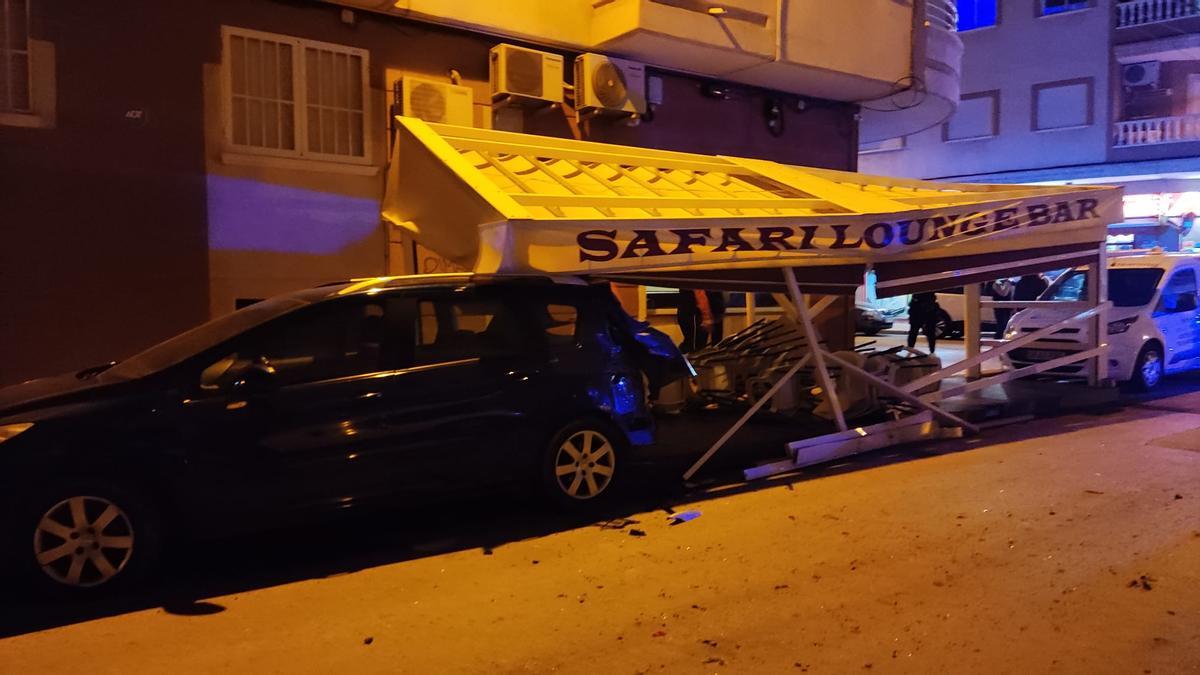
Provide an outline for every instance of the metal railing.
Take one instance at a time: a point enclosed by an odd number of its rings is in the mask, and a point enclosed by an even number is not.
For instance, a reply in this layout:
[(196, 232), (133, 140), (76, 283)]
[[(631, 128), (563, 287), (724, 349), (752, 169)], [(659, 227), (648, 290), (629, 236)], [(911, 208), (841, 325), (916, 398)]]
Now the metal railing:
[(1126, 147), (1195, 141), (1200, 141), (1200, 114), (1115, 122), (1113, 147)]
[(1200, 0), (1130, 0), (1116, 4), (1115, 10), (1117, 14), (1116, 21), (1117, 28), (1126, 28), (1174, 20), (1187, 17), (1200, 16)]
[(925, 9), (926, 21), (927, 25), (951, 31), (957, 31), (957, 7), (956, 0), (927, 0)]

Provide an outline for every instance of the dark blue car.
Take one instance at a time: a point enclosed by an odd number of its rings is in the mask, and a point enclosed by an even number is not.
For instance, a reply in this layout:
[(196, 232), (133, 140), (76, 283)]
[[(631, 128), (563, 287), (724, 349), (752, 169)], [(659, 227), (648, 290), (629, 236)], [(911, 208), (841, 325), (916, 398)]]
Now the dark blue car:
[(542, 277), (432, 276), (371, 279), (330, 285), (265, 300), (165, 341), (125, 361), (0, 389), (0, 479), (5, 559), (34, 581), (75, 589), (127, 583), (152, 567), (165, 539), (219, 536), (349, 509), (467, 492), (503, 484), (529, 483), (564, 507), (588, 505), (610, 494), (631, 448), (651, 443), (654, 427), (647, 403), (647, 385), (655, 387), (688, 374), (689, 365), (666, 336), (628, 317), (606, 286), (558, 282)]

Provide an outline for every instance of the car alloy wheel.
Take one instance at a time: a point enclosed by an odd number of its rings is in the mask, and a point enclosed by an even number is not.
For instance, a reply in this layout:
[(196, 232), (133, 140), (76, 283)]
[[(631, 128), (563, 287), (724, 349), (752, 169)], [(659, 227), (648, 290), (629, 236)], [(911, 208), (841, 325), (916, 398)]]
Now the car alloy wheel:
[(566, 496), (578, 500), (587, 500), (597, 497), (607, 489), (613, 479), (616, 459), (616, 453), (612, 443), (605, 435), (592, 429), (582, 429), (568, 436), (559, 446), (555, 455), (554, 473), (558, 486)]
[(55, 581), (66, 586), (84, 588), (98, 586), (111, 580), (122, 572), (131, 559), (134, 549), (134, 530), (127, 513), (114, 503), (102, 497), (78, 495), (60, 501), (41, 516), (33, 536), (33, 551), (37, 563), (45, 574)]

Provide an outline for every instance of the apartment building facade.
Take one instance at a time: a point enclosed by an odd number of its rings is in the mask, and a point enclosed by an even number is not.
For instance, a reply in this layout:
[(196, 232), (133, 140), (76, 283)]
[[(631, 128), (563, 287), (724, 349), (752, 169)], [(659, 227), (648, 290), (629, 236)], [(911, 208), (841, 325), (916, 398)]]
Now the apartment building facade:
[(1126, 221), (1110, 228), (1110, 244), (1115, 248), (1162, 246), (1169, 249), (1189, 248), (1196, 238), (1191, 229), (1195, 214), (1200, 211), (1200, 3), (1193, 0), (959, 0), (959, 34), (964, 44), (961, 103), (956, 114), (945, 122), (920, 133), (861, 147), (860, 169), (865, 172), (971, 182), (1068, 184), (1106, 183), (1126, 185)]
[[(500, 4), (470, 0), (111, 0), (97, 4), (47, 0), (0, 0), (0, 333), (0, 384), (123, 357), (168, 336), (263, 297), (332, 280), (392, 273), (443, 271), (445, 262), (383, 224), (379, 215), (393, 114), (403, 113), (474, 126), (702, 153), (758, 157), (796, 164), (852, 170), (857, 162), (860, 102), (887, 100), (932, 66), (940, 73), (928, 106), (906, 106), (883, 116), (892, 127), (912, 128), (949, 114), (957, 98), (958, 37), (946, 22), (951, 0), (864, 0), (854, 6), (751, 0), (718, 3), (653, 0), (514, 0)], [(518, 100), (499, 91), (493, 59), (501, 44), (561, 66), (504, 83), (505, 87), (544, 86), (546, 100)], [(575, 59), (587, 53), (590, 64), (620, 56), (629, 69), (604, 80), (604, 92), (576, 80)], [(580, 114), (588, 96), (600, 99), (596, 116)], [(644, 78), (609, 102), (635, 70)], [(858, 32), (863, 43), (850, 50), (839, 37)], [(863, 12), (875, 19), (860, 29)]]

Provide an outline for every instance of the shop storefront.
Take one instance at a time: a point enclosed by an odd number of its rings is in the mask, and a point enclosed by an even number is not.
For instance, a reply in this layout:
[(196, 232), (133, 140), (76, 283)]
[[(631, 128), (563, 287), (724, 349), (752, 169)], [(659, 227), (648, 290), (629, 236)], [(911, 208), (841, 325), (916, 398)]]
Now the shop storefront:
[[(976, 379), (978, 364), (1074, 323), (1085, 322), (1097, 336), (1105, 324), (1104, 243), (1108, 224), (1121, 218), (1121, 188), (954, 184), (886, 178), (733, 157), (699, 155), (432, 124), (400, 117), (383, 202), (383, 219), (460, 267), (482, 274), (534, 274), (664, 288), (707, 289), (771, 294), (800, 327), (807, 354), (779, 377), (734, 428), (743, 423), (800, 368), (812, 362), (831, 401), (838, 431), (815, 442), (808, 438), (789, 462), (794, 466), (906, 440), (937, 437), (947, 428), (970, 432), (978, 428), (937, 405), (939, 401), (997, 383), (994, 378)], [(888, 383), (847, 361), (815, 320), (824, 310), (845, 311), (868, 270), (875, 274), (880, 297), (962, 286), (974, 290), (965, 301), (969, 312), (980, 312), (979, 283), (998, 277), (1088, 265), (1089, 297), (1069, 305), (1075, 315), (981, 354), (978, 330), (967, 330), (967, 359), (901, 387)], [(866, 429), (849, 429), (827, 370), (830, 363), (906, 403), (911, 413)], [(1098, 342), (1077, 353), (999, 376), (1004, 381), (1071, 363), (1086, 363), (1093, 385), (1105, 381), (1105, 344)], [(943, 389), (941, 380), (965, 372), (969, 381)], [(685, 477), (689, 476), (721, 445), (719, 441)]]

